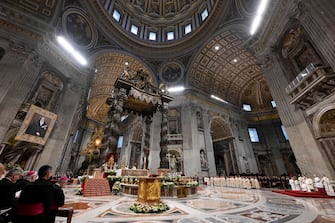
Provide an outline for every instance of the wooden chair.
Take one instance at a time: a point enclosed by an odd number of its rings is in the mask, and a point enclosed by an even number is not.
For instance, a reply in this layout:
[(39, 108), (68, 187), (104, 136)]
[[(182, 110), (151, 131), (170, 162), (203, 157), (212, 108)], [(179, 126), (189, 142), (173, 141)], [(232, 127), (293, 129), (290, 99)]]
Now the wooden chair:
[(72, 209), (74, 208), (65, 208), (59, 207), (57, 212), (56, 216), (62, 217), (66, 217), (67, 219), (67, 223), (71, 223), (74, 210)]

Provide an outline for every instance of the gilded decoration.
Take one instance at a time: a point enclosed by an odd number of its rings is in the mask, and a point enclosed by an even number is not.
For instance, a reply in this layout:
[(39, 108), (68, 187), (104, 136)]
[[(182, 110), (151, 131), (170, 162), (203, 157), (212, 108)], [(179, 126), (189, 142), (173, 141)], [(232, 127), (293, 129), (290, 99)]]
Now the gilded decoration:
[(303, 31), (301, 27), (297, 27), (299, 28), (293, 28), (289, 30), (284, 39), (284, 41), (282, 47), (282, 54), (285, 59), (292, 51), (298, 47), (301, 42), (303, 34)]
[(221, 118), (215, 118), (211, 120), (211, 124), (210, 128), (211, 130), (211, 134), (213, 142), (218, 141), (224, 139), (233, 137), (230, 128), (226, 122)]
[(80, 154), (83, 156), (85, 156), (85, 161), (87, 161), (89, 165), (99, 166), (98, 165), (100, 154), (100, 148), (103, 136), (104, 130), (103, 128), (96, 127), (94, 132), (89, 143), (87, 144), (86, 148), (83, 149)]
[(15, 7), (17, 11), (21, 11), (25, 13), (29, 13), (35, 17), (40, 19), (42, 21), (47, 22), (51, 22), (51, 20), (56, 12), (58, 1), (60, 4), (60, 1), (52, 0), (45, 1), (35, 0), (19, 0), (15, 1), (9, 0), (3, 0), (3, 2), (6, 2), (12, 6), (10, 7)]
[[(95, 78), (91, 88), (88, 108), (87, 113), (87, 117), (98, 122), (107, 123), (107, 115), (109, 107), (106, 103), (107, 98), (111, 95), (114, 88), (114, 84), (117, 78), (124, 73), (143, 69), (143, 72), (149, 74), (148, 81), (154, 85), (155, 83), (151, 73), (146, 67), (142, 65), (142, 62), (137, 59), (126, 54), (121, 53), (117, 52), (108, 52), (110, 53), (105, 53), (97, 57), (95, 64), (95, 68), (96, 72), (94, 74)], [(128, 63), (127, 67), (124, 63)]]
[(160, 178), (152, 177), (140, 177), (139, 179), (138, 198), (138, 202), (143, 203), (152, 204), (156, 204), (160, 203), (161, 182), (161, 180)]
[(27, 36), (36, 40), (40, 41), (42, 40), (42, 36), (38, 34), (27, 29), (24, 29), (10, 22), (6, 21), (2, 19), (0, 19), (0, 27), (5, 30), (5, 29), (16, 33), (18, 35)]
[(47, 110), (41, 108), (31, 104), (31, 106), (14, 140), (21, 141), (25, 141), (42, 145), (44, 145), (49, 137), (57, 119), (57, 115)]
[(330, 135), (334, 136), (335, 134), (335, 109), (332, 109), (323, 114), (321, 118), (320, 119), (320, 131), (321, 135)]

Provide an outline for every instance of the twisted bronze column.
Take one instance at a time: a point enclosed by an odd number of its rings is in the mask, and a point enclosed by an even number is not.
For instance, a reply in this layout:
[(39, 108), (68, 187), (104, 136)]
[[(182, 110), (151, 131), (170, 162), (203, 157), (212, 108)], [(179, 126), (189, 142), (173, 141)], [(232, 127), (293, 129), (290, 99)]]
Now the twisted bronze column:
[(120, 134), (120, 129), (121, 115), (123, 111), (123, 106), (124, 102), (127, 98), (126, 91), (126, 89), (120, 88), (122, 89), (115, 88), (111, 95), (112, 96), (107, 98), (106, 103), (109, 105), (108, 118), (107, 122), (105, 127), (104, 134), (100, 151), (100, 163), (104, 163), (107, 155), (112, 152), (112, 153), (116, 154), (117, 146), (117, 140)]
[(167, 137), (168, 133), (168, 122), (167, 115), (168, 107), (168, 103), (164, 102), (162, 102), (161, 111), (162, 115), (161, 130), (161, 137), (160, 148), (161, 146), (160, 155), (160, 168), (163, 169), (168, 169), (169, 167), (169, 162), (166, 155), (167, 155), (167, 151), (168, 139)]

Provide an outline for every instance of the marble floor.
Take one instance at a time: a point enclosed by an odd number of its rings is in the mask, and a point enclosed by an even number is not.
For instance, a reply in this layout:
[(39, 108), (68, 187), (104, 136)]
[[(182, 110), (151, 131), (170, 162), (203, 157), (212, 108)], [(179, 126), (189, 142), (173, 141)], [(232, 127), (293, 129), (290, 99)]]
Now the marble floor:
[[(161, 200), (169, 205), (170, 209), (162, 214), (136, 214), (129, 210), (129, 206), (136, 200), (136, 197), (127, 195), (118, 195), (98, 197), (83, 197), (79, 195), (75, 195), (75, 188), (70, 186), (64, 189), (66, 197), (66, 205), (74, 207), (74, 215), (72, 219), (72, 223), (98, 223), (107, 222), (130, 223), (236, 223), (274, 222), (279, 223), (283, 222), (298, 223), (324, 223), (335, 222), (335, 199), (309, 198), (297, 198), (279, 194), (264, 190), (248, 190), (231, 188), (215, 187), (208, 187), (204, 186), (199, 188), (199, 192), (195, 195), (180, 199), (176, 198), (168, 199), (162, 198)], [(57, 217), (56, 222), (61, 223), (66, 222), (64, 218)]]

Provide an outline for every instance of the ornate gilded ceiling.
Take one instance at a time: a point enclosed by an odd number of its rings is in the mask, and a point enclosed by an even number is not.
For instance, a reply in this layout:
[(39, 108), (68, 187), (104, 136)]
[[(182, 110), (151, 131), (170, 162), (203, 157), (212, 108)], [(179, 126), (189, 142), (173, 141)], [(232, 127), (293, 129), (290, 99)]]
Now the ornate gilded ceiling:
[[(111, 41), (125, 48), (131, 47), (132, 51), (137, 55), (155, 59), (162, 58), (172, 58), (191, 51), (194, 47), (199, 46), (207, 39), (209, 34), (215, 32), (216, 27), (221, 24), (223, 18), (227, 16), (228, 5), (229, 1), (222, 0), (218, 1), (210, 0), (188, 0), (184, 1), (168, 0), (145, 0), (147, 1), (129, 0), (126, 1), (120, 0), (111, 1), (107, 0), (93, 0), (82, 2), (87, 11), (92, 17), (96, 24), (99, 24), (100, 31), (105, 35), (107, 40)], [(189, 33), (185, 33), (185, 27), (190, 23), (192, 31)], [(174, 38), (170, 41), (167, 36), (169, 31), (174, 33)], [(151, 32), (156, 33), (156, 39), (152, 41), (149, 37)], [(202, 12), (207, 11), (208, 16), (202, 20)], [(137, 26), (138, 32), (132, 32), (132, 26)]]
[[(196, 30), (204, 26), (206, 20), (214, 10), (212, 10), (215, 4), (216, 0), (186, 0), (182, 1), (170, 0), (117, 0), (113, 1), (105, 0), (100, 0), (101, 6), (105, 9), (105, 13), (111, 17), (111, 24), (116, 25), (116, 28), (120, 28), (124, 30), (123, 34), (129, 36), (136, 41), (146, 42), (152, 44), (160, 43), (158, 44), (170, 44), (185, 37), (188, 37), (194, 34)], [(168, 37), (169, 31), (172, 35), (170, 40)], [(184, 28), (189, 25), (187, 30)], [(154, 36), (150, 36), (150, 34), (154, 34)]]
[[(97, 68), (90, 93), (87, 116), (99, 122), (105, 122), (108, 108), (104, 101), (112, 92), (114, 81), (123, 71), (125, 62), (128, 62), (132, 71), (142, 68), (152, 76), (153, 83), (167, 82), (171, 85), (182, 84), (208, 96), (215, 95), (239, 107), (244, 103), (249, 103), (254, 111), (263, 111), (267, 109), (272, 109), (270, 102), (272, 98), (263, 75), (254, 58), (246, 48), (247, 35), (256, 0), (237, 0), (233, 1), (219, 0), (187, 0), (183, 1), (171, 0), (125, 0), (55, 1), (22, 0), (16, 1), (5, 0), (0, 3), (0, 26), (4, 31), (6, 27), (1, 21), (11, 22), (18, 25), (14, 29), (18, 32), (23, 29), (39, 34), (42, 29), (47, 39), (52, 42), (56, 34), (63, 34), (78, 47), (87, 58), (92, 58), (89, 69)], [(161, 37), (155, 41), (148, 41), (147, 35), (150, 31), (157, 31)], [(174, 31), (176, 37), (174, 41), (165, 41), (167, 31)], [(121, 13), (119, 23), (112, 17), (114, 9)], [(186, 24), (192, 24), (192, 33), (185, 35), (184, 29)], [(139, 29), (138, 35), (131, 34), (131, 27), (134, 23)], [(208, 9), (208, 17), (202, 21), (202, 11)]]

